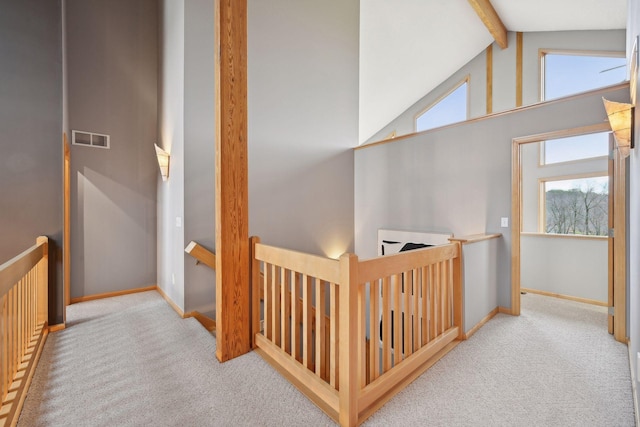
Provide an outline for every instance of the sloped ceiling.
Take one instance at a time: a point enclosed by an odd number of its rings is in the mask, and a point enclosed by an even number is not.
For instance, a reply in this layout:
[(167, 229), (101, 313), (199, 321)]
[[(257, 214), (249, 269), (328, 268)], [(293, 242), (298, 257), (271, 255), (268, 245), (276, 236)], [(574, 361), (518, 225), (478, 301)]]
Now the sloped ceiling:
[[(364, 142), (392, 120), (472, 59), (493, 42), (493, 38), (467, 0), (361, 0), (360, 5), (360, 143)], [(627, 0), (492, 0), (493, 7), (508, 30), (521, 32), (608, 29), (624, 29), (626, 25)]]

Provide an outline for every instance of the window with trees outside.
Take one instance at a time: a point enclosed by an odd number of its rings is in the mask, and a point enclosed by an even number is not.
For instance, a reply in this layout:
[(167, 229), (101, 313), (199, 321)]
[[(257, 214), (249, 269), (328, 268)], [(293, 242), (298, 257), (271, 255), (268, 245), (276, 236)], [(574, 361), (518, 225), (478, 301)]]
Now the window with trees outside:
[(541, 50), (540, 56), (541, 60), (541, 100), (549, 100), (623, 82), (627, 79), (626, 61), (624, 52), (591, 52), (549, 51)]
[(468, 78), (466, 78), (449, 92), (421, 113), (416, 118), (416, 131), (418, 132), (442, 126), (467, 120), (468, 116)]
[(608, 235), (609, 180), (607, 176), (597, 176), (595, 177), (587, 177), (542, 181), (542, 188), (544, 195), (544, 227), (546, 233), (600, 236)]

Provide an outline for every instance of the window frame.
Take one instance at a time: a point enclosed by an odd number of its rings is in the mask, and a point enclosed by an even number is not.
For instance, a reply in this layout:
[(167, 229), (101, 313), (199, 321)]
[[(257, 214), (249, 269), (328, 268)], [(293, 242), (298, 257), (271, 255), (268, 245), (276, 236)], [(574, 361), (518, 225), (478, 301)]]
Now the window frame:
[(442, 127), (450, 125), (461, 122), (456, 122), (444, 125), (426, 129), (422, 130), (418, 130), (418, 119), (454, 92), (464, 84), (466, 84), (466, 102), (465, 121), (469, 120), (470, 106), (470, 75), (466, 75), (463, 79), (459, 81), (453, 86), (448, 90), (442, 94), (431, 103), (425, 108), (419, 111), (414, 117), (414, 130), (416, 133), (423, 132)]
[[(599, 239), (604, 239), (608, 238), (608, 235), (586, 235), (574, 234), (548, 233), (546, 230), (546, 198), (545, 183), (550, 182), (569, 180), (596, 178), (605, 177), (610, 179), (608, 171), (600, 172), (591, 172), (575, 174), (553, 176), (538, 178), (538, 233), (541, 234), (555, 236), (575, 236)], [(610, 195), (610, 191), (606, 194)]]
[(567, 138), (584, 136), (589, 135), (600, 133), (606, 134), (610, 134), (612, 132), (609, 130), (598, 132), (589, 132), (577, 134), (568, 135), (564, 137), (560, 137), (548, 140), (539, 141), (538, 148), (539, 153), (538, 158), (538, 166), (542, 168), (569, 165), (580, 162), (595, 161), (604, 159), (610, 157), (611, 154), (609, 148), (607, 150), (607, 154), (600, 156), (590, 157), (558, 162), (550, 163), (546, 163), (544, 160), (545, 156), (546, 144), (547, 141), (552, 141), (556, 139), (563, 139)]
[[(544, 98), (545, 88), (545, 80), (546, 76), (545, 69), (545, 57), (549, 54), (573, 56), (607, 57), (616, 58), (626, 58), (626, 52), (622, 51), (592, 50), (557, 49), (553, 48), (540, 48), (538, 51), (538, 63), (539, 77), (538, 81), (539, 89), (538, 98), (540, 102), (549, 101)], [(591, 90), (599, 89), (597, 87)], [(576, 94), (566, 95), (569, 96)]]

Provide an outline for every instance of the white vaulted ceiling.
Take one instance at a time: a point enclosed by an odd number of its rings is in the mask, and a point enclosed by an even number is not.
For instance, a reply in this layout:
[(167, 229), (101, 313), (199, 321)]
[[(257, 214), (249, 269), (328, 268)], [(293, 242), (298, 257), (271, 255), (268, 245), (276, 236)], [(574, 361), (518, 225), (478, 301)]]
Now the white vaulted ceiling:
[[(494, 41), (492, 36), (467, 0), (360, 0), (360, 142), (364, 142), (379, 130), (472, 59)], [(491, 0), (492, 5), (508, 31), (528, 32), (541, 31), (621, 29), (626, 27), (627, 0)]]

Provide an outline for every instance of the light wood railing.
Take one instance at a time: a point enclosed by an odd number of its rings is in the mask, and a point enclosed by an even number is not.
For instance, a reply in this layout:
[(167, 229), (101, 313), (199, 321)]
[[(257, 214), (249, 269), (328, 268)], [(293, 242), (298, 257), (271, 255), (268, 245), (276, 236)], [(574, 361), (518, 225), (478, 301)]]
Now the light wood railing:
[(192, 240), (185, 249), (184, 251), (192, 256), (196, 259), (196, 264), (201, 262), (209, 267), (214, 270), (216, 269), (216, 259), (215, 254), (203, 246)]
[(48, 332), (47, 324), (48, 312), (48, 238), (39, 236), (35, 245), (6, 263), (0, 266), (0, 383), (2, 402), (0, 413), (0, 426), (16, 426), (27, 391)]
[(461, 327), (463, 322), (460, 253), (460, 244), (456, 243), (361, 261), (355, 255), (347, 254), (335, 260), (264, 245), (255, 236), (252, 240), (252, 332), (254, 348), (323, 410), (342, 425), (351, 426), (359, 424), (453, 347), (464, 335)]

